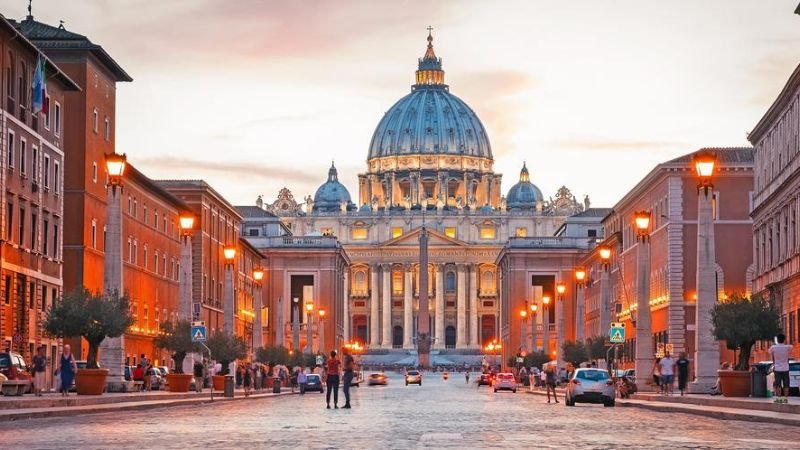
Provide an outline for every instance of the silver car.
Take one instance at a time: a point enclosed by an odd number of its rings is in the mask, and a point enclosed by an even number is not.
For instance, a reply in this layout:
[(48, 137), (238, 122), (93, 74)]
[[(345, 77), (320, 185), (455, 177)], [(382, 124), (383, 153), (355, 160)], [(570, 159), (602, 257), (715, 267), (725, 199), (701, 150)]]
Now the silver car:
[(572, 378), (567, 385), (565, 402), (566, 406), (573, 406), (577, 403), (601, 403), (607, 407), (611, 407), (615, 405), (615, 387), (613, 382), (606, 371), (594, 368), (579, 368), (575, 372)]
[(514, 375), (511, 373), (501, 373), (497, 375), (494, 384), (494, 392), (498, 392), (498, 390), (510, 390), (515, 394), (517, 389), (517, 384)]

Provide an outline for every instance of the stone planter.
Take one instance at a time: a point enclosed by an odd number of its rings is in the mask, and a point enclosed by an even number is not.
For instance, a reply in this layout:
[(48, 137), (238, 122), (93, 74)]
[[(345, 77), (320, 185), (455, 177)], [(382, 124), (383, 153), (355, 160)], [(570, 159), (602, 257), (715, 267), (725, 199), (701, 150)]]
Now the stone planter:
[(171, 373), (166, 376), (168, 382), (167, 385), (167, 390), (170, 392), (179, 392), (183, 393), (188, 392), (191, 382), (192, 378), (192, 374), (183, 374)]
[(224, 391), (224, 386), (225, 376), (221, 375), (216, 375), (212, 377), (213, 385), (213, 390), (216, 391)]
[(78, 369), (75, 378), (75, 384), (76, 390), (79, 395), (101, 395), (105, 391), (106, 385), (106, 381), (109, 370), (107, 369)]
[(718, 375), (720, 379), (720, 386), (723, 396), (728, 397), (749, 397), (751, 392), (751, 375), (749, 371), (727, 370), (718, 370)]

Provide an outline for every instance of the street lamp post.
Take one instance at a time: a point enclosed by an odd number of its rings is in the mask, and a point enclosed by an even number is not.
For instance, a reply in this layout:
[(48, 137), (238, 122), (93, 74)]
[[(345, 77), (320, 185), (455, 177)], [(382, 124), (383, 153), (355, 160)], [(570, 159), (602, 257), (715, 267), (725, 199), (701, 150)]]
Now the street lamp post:
[(585, 291), (584, 289), (586, 277), (586, 271), (583, 269), (577, 269), (574, 271), (576, 282), (576, 341), (581, 343), (584, 339), (585, 317)]
[(537, 325), (536, 321), (538, 305), (533, 301), (530, 307), (531, 311), (531, 347), (532, 351), (536, 351), (538, 349), (537, 340)]
[(313, 323), (312, 317), (313, 305), (312, 303), (306, 303), (305, 307), (307, 312), (306, 319), (307, 317), (306, 329), (307, 327), (307, 340), (306, 353), (311, 354), (313, 353), (313, 331), (312, 327)]
[(234, 262), (236, 255), (236, 247), (230, 246), (223, 249), (225, 261), (225, 274), (224, 297), (224, 312), (223, 331), (227, 334), (234, 334), (234, 328)]
[(179, 216), (179, 224), (182, 244), (181, 248), (180, 261), (181, 266), (179, 288), (179, 317), (186, 320), (199, 320), (201, 317), (193, 317), (192, 310), (192, 236), (195, 218), (193, 214), (187, 213)]
[(263, 335), (262, 312), (263, 307), (262, 294), (262, 281), (265, 273), (263, 269), (258, 267), (253, 270), (253, 278), (255, 282), (254, 308), (255, 312), (253, 331), (253, 346), (256, 350), (263, 347)]
[(602, 268), (600, 278), (601, 289), (600, 314), (600, 330), (598, 330), (598, 335), (602, 336), (608, 332), (610, 328), (611, 316), (610, 308), (611, 298), (611, 291), (609, 275), (609, 270), (611, 254), (611, 248), (603, 245), (599, 250)]
[(649, 378), (648, 374), (653, 364), (652, 334), (650, 301), (650, 255), (649, 230), (651, 215), (649, 211), (639, 211), (634, 214), (634, 222), (637, 233), (637, 297), (636, 320), (636, 353), (635, 357), (636, 383), (639, 389), (643, 390)]
[(549, 309), (550, 297), (546, 295), (542, 297), (543, 309), (543, 350), (548, 357), (550, 353), (549, 341), (550, 337), (549, 332)]
[(564, 367), (563, 354), (562, 350), (564, 341), (564, 294), (566, 290), (566, 285), (562, 282), (556, 283), (556, 291), (558, 295), (558, 300), (556, 305), (557, 337), (556, 353), (557, 355), (557, 367), (559, 368)]
[(694, 392), (706, 392), (715, 383), (717, 367), (719, 363), (719, 343), (713, 338), (710, 322), (711, 311), (717, 301), (715, 246), (713, 215), (713, 189), (712, 178), (715, 172), (716, 158), (715, 153), (698, 153), (694, 160), (695, 169), (699, 179), (698, 188), (697, 239), (697, 266), (696, 270), (697, 298), (695, 310), (696, 318), (695, 345), (696, 351), (694, 360), (695, 378), (691, 386), (690, 390)]
[(319, 333), (318, 331), (319, 337), (319, 352), (324, 354), (325, 350), (325, 334), (324, 325), (326, 312), (323, 308), (318, 311), (319, 319)]
[(526, 337), (527, 319), (527, 306), (521, 309), (519, 313), (520, 317), (520, 348), (523, 349), (526, 347), (527, 335)]
[(292, 323), (292, 349), (299, 349), (300, 335), (300, 318), (301, 311), (299, 303), (299, 298), (295, 297), (292, 300), (293, 305), (291, 305)]
[[(126, 154), (121, 154), (112, 153), (105, 156), (106, 167), (108, 176), (106, 234), (104, 266), (104, 290), (107, 295), (123, 295), (122, 231), (121, 196), (123, 186), (123, 177), (126, 166)], [(100, 349), (100, 363), (102, 367), (108, 369), (107, 386), (109, 391), (121, 390), (124, 385), (124, 370), (125, 356), (124, 335), (116, 338), (107, 338), (103, 340)]]

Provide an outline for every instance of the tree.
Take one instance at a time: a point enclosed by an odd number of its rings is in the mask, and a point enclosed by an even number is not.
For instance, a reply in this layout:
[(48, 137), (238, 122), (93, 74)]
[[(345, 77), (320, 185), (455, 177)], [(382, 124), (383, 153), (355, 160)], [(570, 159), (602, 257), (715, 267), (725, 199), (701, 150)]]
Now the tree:
[(571, 363), (575, 367), (579, 367), (581, 363), (585, 362), (589, 360), (589, 350), (586, 344), (581, 341), (565, 341), (562, 346), (562, 352), (564, 361)]
[(171, 352), (171, 357), (174, 363), (174, 373), (183, 374), (183, 362), (187, 354), (195, 350), (195, 345), (192, 341), (191, 336), (191, 321), (181, 319), (176, 322), (167, 322), (161, 325), (161, 333), (154, 341), (154, 345), (158, 348), (165, 349)]
[(64, 294), (61, 299), (52, 305), (47, 312), (43, 326), (47, 333), (60, 338), (71, 337), (83, 337), (89, 345), (87, 360), (87, 368), (94, 369), (99, 368), (98, 361), (98, 350), (103, 340), (108, 337), (113, 338), (121, 336), (135, 322), (130, 311), (129, 300), (127, 296), (121, 296), (117, 293), (102, 294), (98, 292), (93, 293), (86, 288), (82, 287), (71, 292)]
[(725, 342), (728, 349), (738, 353), (735, 369), (744, 371), (749, 370), (749, 361), (753, 346), (757, 341), (770, 339), (777, 335), (781, 329), (779, 313), (773, 301), (761, 296), (755, 296), (751, 298), (738, 294), (733, 294), (728, 300), (715, 304), (711, 312), (712, 331), (715, 339)]
[(289, 363), (289, 353), (288, 349), (282, 346), (266, 346), (256, 350), (256, 360), (260, 362), (269, 364), (273, 366), (276, 365), (285, 365)]
[(221, 363), (222, 368), (221, 375), (226, 375), (230, 372), (228, 367), (231, 362), (246, 356), (246, 345), (244, 341), (241, 337), (236, 336), (220, 331), (213, 334), (207, 341), (207, 347), (210, 349), (212, 358)]
[(586, 339), (586, 344), (589, 359), (594, 361), (602, 359), (606, 359), (607, 355), (606, 353), (608, 344), (607, 343), (607, 337), (603, 336), (599, 336), (595, 337)]
[(550, 361), (550, 358), (546, 355), (544, 351), (535, 351), (529, 353), (525, 356), (524, 363), (525, 367), (537, 367), (541, 368), (544, 364)]

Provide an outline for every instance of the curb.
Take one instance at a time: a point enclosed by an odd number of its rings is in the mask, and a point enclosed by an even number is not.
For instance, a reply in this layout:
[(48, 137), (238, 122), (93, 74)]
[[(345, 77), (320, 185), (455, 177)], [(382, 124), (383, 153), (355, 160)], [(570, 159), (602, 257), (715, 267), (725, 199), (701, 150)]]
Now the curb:
[(635, 402), (623, 400), (618, 402), (619, 406), (630, 407), (636, 407), (664, 413), (684, 413), (725, 420), (734, 420), (778, 424), (796, 426), (800, 426), (800, 415), (792, 414), (788, 416), (784, 413), (767, 412), (774, 414), (783, 414), (779, 416), (769, 416), (745, 411), (731, 410), (729, 407), (724, 410), (718, 409), (707, 409), (697, 406), (693, 407), (677, 404), (667, 404), (663, 403), (657, 404), (653, 401)]
[(131, 411), (164, 407), (210, 404), (218, 402), (227, 402), (248, 399), (258, 400), (295, 394), (291, 392), (283, 392), (279, 394), (255, 394), (248, 397), (238, 396), (232, 398), (216, 397), (213, 402), (208, 398), (201, 398), (145, 401), (135, 402), (121, 402), (82, 406), (46, 408), (34, 408), (26, 410), (5, 410), (9, 412), (0, 412), (0, 422), (8, 422), (40, 418), (67, 417), (80, 415), (104, 413), (120, 411)]

